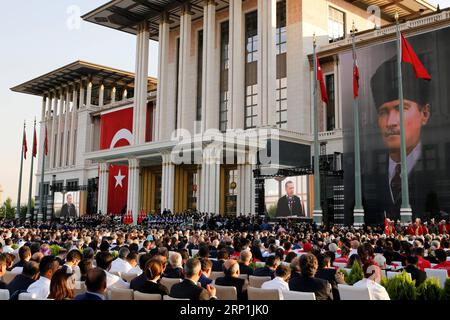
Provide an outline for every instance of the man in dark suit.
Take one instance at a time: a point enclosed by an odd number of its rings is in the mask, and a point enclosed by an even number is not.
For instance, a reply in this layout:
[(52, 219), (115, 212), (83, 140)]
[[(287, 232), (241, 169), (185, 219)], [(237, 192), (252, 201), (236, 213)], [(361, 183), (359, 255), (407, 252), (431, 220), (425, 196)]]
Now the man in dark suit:
[[(385, 158), (374, 166), (374, 177), (376, 196), (366, 204), (368, 214), (375, 214), (379, 223), (385, 215), (392, 220), (399, 220), (402, 203), (402, 177), (401, 148), (401, 135), (398, 90), (398, 81), (396, 75), (397, 66), (396, 64), (397, 58), (393, 57), (378, 68), (371, 80), (372, 93), (377, 111), (377, 123), (385, 150)], [(410, 201), (413, 217), (420, 217), (425, 213), (434, 215), (439, 212), (438, 191), (435, 184), (436, 176), (424, 166), (423, 159), (423, 149), (428, 144), (422, 140), (426, 137), (424, 129), (429, 123), (431, 115), (431, 105), (432, 91), (431, 82), (423, 79), (417, 79), (411, 66), (403, 66), (404, 116), (404, 121), (406, 152), (406, 164)], [(380, 160), (384, 154), (370, 156)], [(425, 68), (430, 71), (430, 67), (425, 63)], [(422, 62), (430, 60), (423, 57)], [(438, 142), (434, 137), (433, 144)], [(372, 198), (367, 194), (366, 199)]]
[(249, 265), (250, 265), (252, 258), (252, 254), (250, 250), (243, 250), (240, 255), (239, 267), (240, 273), (241, 274), (253, 275), (254, 271)]
[(170, 255), (169, 260), (169, 265), (164, 272), (164, 273), (163, 277), (168, 278), (180, 278), (180, 279), (184, 277), (183, 273), (182, 262), (182, 258), (181, 254), (177, 252), (174, 252)]
[(174, 298), (196, 300), (194, 301), (203, 300), (212, 300), (217, 299), (215, 295), (217, 290), (211, 285), (207, 285), (207, 289), (201, 288), (203, 287), (197, 285), (202, 273), (200, 260), (194, 258), (187, 260), (185, 267), (185, 279), (181, 283), (173, 285), (170, 292), (170, 296)]
[(75, 206), (73, 203), (73, 198), (72, 194), (68, 193), (66, 197), (66, 203), (62, 206), (61, 211), (61, 215), (60, 213), (61, 218), (65, 219), (66, 220), (73, 219), (77, 218), (77, 211)]
[(318, 259), (318, 270), (314, 277), (328, 281), (332, 287), (333, 299), (336, 300), (340, 300), (340, 297), (338, 289), (338, 283), (336, 279), (337, 269), (331, 267), (331, 257), (326, 254), (319, 254)]
[(148, 254), (144, 254), (139, 257), (139, 266), (140, 268), (143, 272), (138, 276), (131, 280), (130, 285), (130, 289), (135, 290), (136, 290), (144, 285), (147, 280), (147, 278), (144, 271), (147, 261), (149, 261), (152, 257), (153, 256), (147, 253)]
[(294, 183), (291, 181), (287, 181), (285, 184), (285, 188), (286, 194), (278, 200), (276, 213), (276, 217), (299, 216), (303, 217), (305, 216), (301, 202), (300, 198), (294, 195)]
[(423, 271), (418, 268), (418, 257), (416, 256), (411, 255), (406, 258), (406, 266), (404, 269), (406, 272), (411, 274), (412, 280), (416, 280), (416, 287), (417, 287), (426, 280), (427, 276), (426, 272)]
[(17, 275), (7, 286), (11, 297), (16, 291), (21, 291), (25, 292), (32, 283), (36, 281), (39, 277), (39, 263), (32, 261), (28, 262), (25, 262), (23, 265), (22, 273)]
[(223, 271), (222, 266), (223, 264), (229, 257), (228, 251), (226, 249), (222, 249), (218, 252), (217, 259), (212, 261), (213, 262), (212, 271), (216, 272), (220, 272)]
[(84, 301), (93, 300), (104, 300), (104, 295), (106, 290), (107, 284), (107, 277), (105, 271), (99, 268), (95, 268), (88, 270), (85, 283), (87, 289), (86, 293), (76, 296), (74, 300)]
[(239, 265), (237, 261), (233, 259), (228, 259), (230, 260), (225, 261), (223, 267), (224, 272), (225, 276), (224, 277), (220, 277), (216, 279), (215, 284), (221, 286), (232, 286), (236, 288), (237, 294), (237, 299), (240, 301), (247, 300), (246, 280), (239, 278)]
[(316, 257), (312, 254), (308, 253), (300, 257), (300, 264), (301, 274), (299, 277), (291, 278), (289, 281), (289, 287), (291, 291), (308, 292), (312, 292), (316, 295), (316, 300), (333, 300), (331, 286), (326, 280), (320, 279), (315, 277), (318, 269), (318, 262)]
[(266, 258), (265, 266), (263, 267), (258, 268), (254, 270), (253, 275), (263, 277), (270, 276), (273, 280), (274, 276), (275, 278), (274, 273), (278, 266), (280, 262), (280, 261), (279, 257), (275, 256), (270, 256)]

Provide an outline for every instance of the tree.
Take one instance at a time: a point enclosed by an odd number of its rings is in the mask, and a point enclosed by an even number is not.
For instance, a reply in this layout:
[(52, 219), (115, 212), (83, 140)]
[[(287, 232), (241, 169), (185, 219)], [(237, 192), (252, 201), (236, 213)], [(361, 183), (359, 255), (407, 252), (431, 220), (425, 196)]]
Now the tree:
[(9, 196), (4, 203), (5, 209), (6, 218), (9, 219), (14, 219), (15, 215), (15, 209), (12, 205), (12, 200)]

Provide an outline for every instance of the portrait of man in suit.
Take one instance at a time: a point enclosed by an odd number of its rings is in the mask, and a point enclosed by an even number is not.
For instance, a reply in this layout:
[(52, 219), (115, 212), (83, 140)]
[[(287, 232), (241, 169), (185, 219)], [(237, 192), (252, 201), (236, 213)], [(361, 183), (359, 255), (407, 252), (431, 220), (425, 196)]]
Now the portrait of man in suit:
[(285, 184), (285, 195), (278, 200), (276, 213), (276, 217), (299, 216), (303, 217), (305, 216), (301, 202), (300, 198), (294, 194), (295, 192), (294, 183), (291, 181), (287, 181)]
[(73, 219), (77, 217), (77, 211), (75, 206), (73, 203), (73, 195), (69, 193), (69, 194), (66, 195), (66, 203), (62, 206), (61, 211), (61, 218), (66, 219)]

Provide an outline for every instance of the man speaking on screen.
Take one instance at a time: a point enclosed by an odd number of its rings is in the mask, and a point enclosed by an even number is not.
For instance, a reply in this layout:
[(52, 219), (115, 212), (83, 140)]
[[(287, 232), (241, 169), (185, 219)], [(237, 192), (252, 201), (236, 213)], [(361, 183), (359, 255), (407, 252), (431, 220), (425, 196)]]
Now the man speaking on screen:
[(61, 218), (65, 219), (66, 220), (74, 219), (77, 217), (77, 213), (75, 205), (73, 203), (73, 198), (72, 194), (67, 194), (66, 199), (66, 203), (62, 206), (61, 211)]
[(291, 181), (287, 181), (285, 184), (285, 190), (286, 194), (278, 200), (277, 206), (276, 217), (300, 216), (304, 216), (303, 208), (301, 202), (300, 198), (294, 194), (294, 183)]

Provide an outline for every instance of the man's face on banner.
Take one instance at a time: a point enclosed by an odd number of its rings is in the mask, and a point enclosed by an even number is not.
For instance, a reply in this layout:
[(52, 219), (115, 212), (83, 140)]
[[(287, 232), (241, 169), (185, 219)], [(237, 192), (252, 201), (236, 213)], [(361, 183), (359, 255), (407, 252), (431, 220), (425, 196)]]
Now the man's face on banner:
[[(401, 143), (400, 136), (400, 124), (399, 99), (384, 103), (381, 107), (378, 108), (378, 123), (384, 144), (392, 152), (399, 152)], [(430, 109), (428, 105), (422, 107), (415, 102), (404, 99), (404, 113), (405, 137), (407, 153), (411, 152), (417, 145), (420, 141), (422, 125), (423, 126), (427, 124), (430, 116)]]
[(68, 204), (72, 204), (73, 202), (73, 198), (71, 194), (68, 194), (66, 198)]
[(293, 196), (294, 192), (294, 186), (293, 182), (287, 182), (285, 187), (286, 193), (289, 197)]

